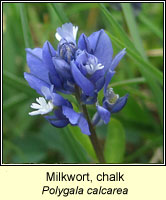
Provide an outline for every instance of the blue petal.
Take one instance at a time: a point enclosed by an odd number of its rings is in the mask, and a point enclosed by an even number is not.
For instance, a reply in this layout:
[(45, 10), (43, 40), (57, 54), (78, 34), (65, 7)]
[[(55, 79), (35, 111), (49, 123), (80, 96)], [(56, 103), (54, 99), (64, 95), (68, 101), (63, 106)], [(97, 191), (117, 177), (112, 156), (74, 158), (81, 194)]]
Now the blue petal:
[(111, 110), (111, 113), (115, 113), (121, 111), (119, 110), (123, 110), (121, 109), (126, 105), (128, 97), (128, 94), (126, 94), (126, 95), (118, 99), (116, 103), (114, 105)]
[(40, 93), (38, 94), (43, 95), (42, 91), (41, 90), (42, 87), (45, 87), (49, 88), (50, 86), (49, 84), (33, 75), (34, 74), (26, 73), (25, 71), (24, 76), (25, 80), (26, 79), (29, 84), (31, 88), (35, 89), (37, 93)]
[(88, 96), (83, 93), (81, 96), (81, 101), (85, 104), (92, 104), (96, 103), (97, 99), (97, 94), (96, 91), (92, 97), (90, 96)]
[(85, 65), (88, 61), (88, 56), (90, 56), (90, 54), (88, 54), (85, 50), (81, 52), (76, 58), (76, 63), (79, 69), (84, 76), (86, 76), (87, 72), (86, 67), (85, 69)]
[(83, 133), (87, 135), (91, 135), (89, 128), (89, 126), (87, 121), (81, 114), (79, 120), (78, 125), (80, 128), (82, 132)]
[(110, 39), (106, 33), (105, 34), (104, 30), (100, 30), (100, 31), (95, 32), (91, 35), (88, 38), (90, 45), (93, 50), (93, 54), (98, 58), (100, 64), (104, 65), (105, 72), (110, 67), (112, 60), (113, 51), (112, 46)]
[(94, 94), (94, 85), (82, 74), (75, 64), (74, 61), (72, 62), (71, 63), (72, 74), (75, 81), (80, 87), (86, 95), (91, 96), (95, 95)]
[(66, 94), (71, 94), (75, 92), (75, 89), (73, 81), (71, 82), (72, 81), (67, 81), (65, 80), (64, 84), (63, 82), (63, 87), (65, 91), (66, 92), (62, 92)]
[(69, 120), (72, 125), (76, 125), (77, 124), (80, 117), (80, 114), (76, 112), (71, 108), (64, 106), (62, 106), (63, 113)]
[(65, 106), (62, 107), (63, 113), (69, 120), (72, 125), (78, 125), (80, 128), (82, 132), (83, 133), (87, 135), (90, 135), (89, 126), (87, 121), (82, 115), (82, 114), (76, 112), (72, 109)]
[(52, 89), (53, 86), (52, 84), (51, 89), (50, 91), (50, 88), (46, 87), (42, 86), (44, 87), (41, 87), (41, 91), (43, 95), (45, 98), (45, 99), (49, 100), (52, 99), (52, 95), (51, 91), (52, 91), (53, 91), (53, 87)]
[(90, 77), (90, 81), (92, 81), (94, 83), (100, 79), (102, 77), (104, 77), (105, 73), (104, 67), (103, 69), (102, 69), (95, 71), (95, 73)]
[(117, 54), (112, 61), (110, 68), (112, 71), (114, 70), (119, 63), (120, 61), (126, 53), (125, 49), (126, 51), (126, 48), (125, 48)]
[(64, 60), (63, 59), (54, 57), (55, 58), (52, 58), (54, 65), (55, 68), (58, 73), (62, 78), (63, 76), (63, 79), (71, 80), (71, 81), (73, 80), (72, 77), (70, 70), (70, 65)]
[(92, 124), (95, 126), (98, 124), (101, 119), (101, 118), (98, 112), (96, 112), (93, 117), (92, 120)]
[(55, 57), (57, 54), (55, 50), (51, 44), (47, 41), (46, 41), (43, 46), (42, 57), (43, 57), (43, 61), (47, 66), (49, 70), (49, 71), (54, 72), (55, 72), (54, 66), (52, 62), (52, 57)]
[(52, 85), (53, 84), (54, 85), (56, 90), (58, 91), (62, 90), (62, 84), (63, 82), (59, 76), (60, 75), (54, 74), (49, 73), (48, 76), (49, 74), (49, 79)]
[(48, 120), (52, 125), (58, 128), (62, 128), (67, 126), (69, 123), (70, 122), (66, 119), (62, 120)]
[(105, 77), (101, 77), (98, 81), (97, 79), (96, 85), (95, 83), (97, 91), (99, 91), (103, 88), (105, 81)]
[(54, 118), (56, 119), (60, 119), (58, 120), (62, 119), (61, 120), (67, 119), (65, 115), (63, 113), (62, 106), (58, 107), (54, 110)]
[(106, 125), (110, 120), (111, 114), (108, 110), (101, 106), (97, 106), (97, 110), (101, 118), (104, 122)]
[(82, 51), (78, 54), (76, 58), (76, 62), (79, 64), (85, 65), (85, 64), (88, 60), (88, 53), (84, 50)]
[(41, 48), (37, 48), (33, 49), (27, 48), (26, 50), (27, 54), (26, 55), (27, 63), (30, 69), (31, 74), (32, 74), (44, 81), (48, 83), (49, 83), (48, 70), (45, 66), (44, 62), (43, 64), (42, 55), (42, 50)]
[(54, 110), (54, 115), (51, 115), (45, 116), (45, 120), (46, 118), (53, 126), (61, 128), (62, 127), (64, 127), (69, 124), (69, 120), (64, 116), (62, 112), (62, 108), (60, 107), (58, 107), (58, 108)]
[(52, 57), (56, 56), (56, 52), (52, 46), (48, 41), (46, 41), (43, 46), (42, 57), (43, 57), (43, 61), (45, 65), (49, 72), (49, 76), (50, 80), (55, 86), (56, 88), (60, 88), (62, 87), (61, 82), (61, 80), (60, 80), (56, 71), (54, 65), (52, 61)]
[(58, 34), (62, 37), (60, 38), (63, 39), (67, 41), (67, 42), (71, 42), (75, 43), (75, 39), (73, 33), (73, 24), (71, 23), (66, 23), (61, 26), (63, 27), (59, 27), (56, 29)]
[(116, 72), (109, 69), (109, 71), (107, 73), (104, 87), (104, 94), (106, 94), (106, 91), (109, 84), (112, 78), (115, 73)]
[(58, 119), (54, 116), (45, 116), (45, 119), (49, 121), (52, 125), (58, 128), (62, 128), (68, 125), (69, 123), (68, 119)]
[(58, 106), (67, 105), (65, 106), (69, 105), (68, 101), (66, 100), (60, 95), (56, 93), (52, 93), (52, 98), (53, 104), (56, 106)]
[(85, 50), (89, 53), (91, 53), (91, 50), (89, 41), (87, 37), (84, 33), (82, 33), (78, 40), (78, 49)]

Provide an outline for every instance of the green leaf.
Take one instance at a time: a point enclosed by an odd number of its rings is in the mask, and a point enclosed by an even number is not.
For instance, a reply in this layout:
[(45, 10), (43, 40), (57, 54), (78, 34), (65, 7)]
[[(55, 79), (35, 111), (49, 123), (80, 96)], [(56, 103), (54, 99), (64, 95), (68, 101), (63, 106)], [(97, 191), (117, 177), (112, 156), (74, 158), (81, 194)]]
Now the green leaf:
[(130, 86), (129, 88), (129, 86), (125, 87), (127, 86), (124, 87), (129, 94), (133, 96), (137, 96), (143, 100), (145, 101), (146, 100), (152, 102), (153, 102), (153, 98), (147, 94), (142, 92), (142, 91), (139, 90), (134, 88), (135, 87)]
[(142, 13), (141, 12), (138, 16), (139, 20), (143, 23), (144, 23), (145, 26), (158, 37), (162, 40), (163, 40), (163, 31), (160, 30), (159, 27), (158, 27), (153, 23), (151, 19), (150, 19)]
[(133, 13), (133, 9), (132, 11), (131, 4), (129, 3), (121, 3), (122, 8), (124, 15), (128, 28), (130, 32), (130, 34), (134, 42), (135, 47), (139, 52), (141, 56), (145, 59), (147, 59), (142, 43), (142, 41), (139, 34), (139, 29), (138, 31), (137, 25), (135, 19), (135, 15)]
[(147, 143), (143, 145), (130, 155), (127, 158), (126, 156), (125, 163), (130, 163), (135, 162), (135, 159), (139, 158), (143, 155), (149, 150), (151, 149), (152, 150), (155, 148), (153, 147), (160, 146), (161, 146), (163, 142), (163, 136), (159, 135), (161, 136), (155, 136), (155, 139), (153, 140), (148, 140), (148, 142)]
[(20, 148), (18, 147), (20, 146), (18, 146), (9, 140), (7, 139), (3, 139), (3, 143), (4, 147), (3, 152), (3, 161), (1, 161), (5, 164), (9, 163), (8, 162), (8, 159), (11, 159), (11, 154), (14, 155), (12, 154), (16, 154), (20, 156), (22, 160), (25, 160), (25, 158), (24, 154)]
[(64, 127), (66, 128), (63, 128), (63, 134), (62, 132), (65, 141), (66, 139), (68, 144), (69, 142), (69, 147), (72, 151), (74, 155), (75, 153), (75, 157), (78, 159), (79, 163), (88, 163), (89, 161), (86, 155), (84, 150), (80, 144), (76, 140), (73, 136), (73, 134), (72, 134), (70, 129), (68, 127)]
[(94, 8), (98, 8), (99, 7), (97, 3), (80, 3), (82, 4), (78, 3), (74, 3), (76, 4), (72, 4), (72, 6), (68, 8), (67, 13), (68, 16), (73, 15), (76, 11), (77, 13), (85, 10), (86, 11), (89, 9)]
[(125, 48), (126, 46), (127, 50), (127, 53), (131, 59), (135, 62), (136, 62), (137, 65), (140, 72), (144, 74), (142, 75), (146, 78), (144, 79), (148, 79), (149, 75), (151, 75), (154, 79), (158, 81), (162, 84), (163, 82), (163, 75), (161, 71), (160, 71), (148, 62), (144, 60), (141, 56), (132, 49), (131, 48), (127, 46), (118, 39), (113, 35), (108, 32), (106, 33), (110, 36), (111, 40), (113, 43), (114, 44), (120, 48)]
[(26, 83), (24, 79), (19, 78), (15, 75), (9, 72), (5, 71), (3, 71), (3, 80), (6, 85), (10, 86), (10, 88), (12, 88), (22, 92), (32, 97), (37, 95), (35, 91), (30, 88), (27, 83)]
[(29, 28), (27, 16), (26, 11), (25, 4), (23, 3), (21, 3), (19, 4), (20, 8), (20, 14), (22, 26), (24, 38), (25, 43), (25, 47), (28, 48), (32, 48), (33, 46), (33, 44)]
[(62, 8), (60, 3), (51, 3), (51, 5), (57, 15), (62, 23), (65, 24), (63, 23), (69, 22), (69, 21), (63, 9)]
[(100, 5), (101, 10), (109, 23), (110, 23), (111, 27), (110, 25), (111, 28), (110, 28), (118, 38), (121, 38), (121, 41), (125, 42), (125, 45), (129, 46), (130, 48), (134, 48), (135, 50), (135, 47), (133, 43), (131, 42), (126, 33), (116, 20), (114, 18), (110, 12), (108, 11), (103, 3), (98, 4)]
[[(132, 11), (131, 4), (129, 3), (121, 3), (124, 14), (126, 21), (128, 27), (132, 38), (134, 42), (134, 44), (136, 48), (139, 52), (142, 57), (146, 60), (147, 60), (142, 43), (137, 26), (135, 19), (135, 17)], [(162, 92), (160, 88), (157, 84), (153, 79), (154, 78), (149, 78), (149, 72), (146, 72), (145, 76), (147, 77), (147, 81), (149, 82), (149, 85), (154, 95), (156, 102), (157, 107), (158, 105), (158, 111), (160, 116), (161, 122), (162, 120), (162, 108), (163, 110), (162, 101)], [(148, 66), (151, 67), (151, 70), (154, 70), (151, 65)], [(151, 64), (149, 63), (147, 62), (147, 64)], [(156, 67), (155, 69), (157, 69)], [(155, 74), (155, 71), (154, 72)]]
[(23, 94), (20, 94), (16, 95), (12, 97), (5, 102), (4, 102), (3, 106), (3, 110), (6, 111), (12, 108), (17, 106), (18, 105), (19, 105), (28, 99), (29, 99), (27, 95)]
[(140, 78), (135, 78), (121, 81), (115, 82), (111, 84), (111, 87), (116, 87), (126, 85), (128, 85), (133, 84), (131, 85), (135, 84), (144, 83), (147, 81), (142, 77), (138, 77)]
[(54, 127), (48, 123), (46, 122), (47, 123), (43, 123), (43, 125), (39, 131), (40, 132), (39, 137), (44, 141), (48, 148), (50, 152), (57, 152), (57, 154), (55, 156), (53, 163), (58, 162), (56, 161), (59, 154), (60, 156), (61, 157), (59, 162), (61, 163), (65, 162), (66, 163), (88, 163), (87, 158), (86, 160), (84, 152), (82, 148), (76, 141), (68, 130), (69, 129), (63, 128), (58, 128)]
[[(100, 7), (106, 18), (109, 22), (111, 26), (111, 30), (112, 28), (115, 32), (113, 36), (111, 33), (111, 38), (113, 42), (119, 46), (121, 48), (127, 48), (127, 51), (134, 59), (139, 65), (137, 65), (139, 68), (140, 72), (144, 72), (145, 71), (152, 76), (153, 76), (154, 79), (159, 81), (162, 85), (163, 79), (163, 75), (161, 71), (160, 71), (150, 63), (145, 60), (142, 58), (132, 42), (131, 41), (123, 29), (116, 21), (111, 14), (105, 7), (102, 3), (100, 3)], [(117, 37), (121, 39), (120, 40), (118, 39), (117, 38)], [(116, 36), (116, 37), (114, 36), (115, 34)]]
[(125, 150), (125, 132), (123, 127), (121, 123), (117, 120), (113, 118), (112, 117), (111, 121), (108, 126), (106, 140), (104, 149), (104, 153), (105, 159), (107, 163), (122, 163), (123, 161), (124, 154)]
[(80, 144), (85, 150), (88, 154), (94, 161), (95, 162), (97, 162), (97, 159), (96, 154), (93, 147), (91, 142), (88, 136), (82, 133), (80, 129), (79, 128), (79, 127), (74, 126), (76, 127), (69, 126), (69, 129), (72, 135), (79, 144), (80, 142)]
[(14, 138), (14, 144), (22, 151), (23, 155), (17, 154), (13, 156), (13, 162), (16, 163), (38, 163), (42, 161), (45, 157), (47, 153), (47, 148), (45, 142), (41, 140), (39, 136), (34, 134), (33, 135), (27, 134), (26, 136), (22, 137), (20, 137)]

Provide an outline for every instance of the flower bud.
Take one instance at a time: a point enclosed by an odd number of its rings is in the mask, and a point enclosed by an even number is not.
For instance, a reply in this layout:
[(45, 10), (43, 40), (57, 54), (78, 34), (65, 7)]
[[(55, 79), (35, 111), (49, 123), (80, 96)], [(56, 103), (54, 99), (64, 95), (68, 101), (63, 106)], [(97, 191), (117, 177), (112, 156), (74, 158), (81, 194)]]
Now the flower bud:
[(76, 50), (76, 46), (72, 43), (65, 42), (64, 44), (64, 42), (61, 44), (59, 44), (59, 48), (57, 49), (59, 49), (59, 53), (60, 57), (69, 63), (70, 63), (70, 61), (74, 59)]

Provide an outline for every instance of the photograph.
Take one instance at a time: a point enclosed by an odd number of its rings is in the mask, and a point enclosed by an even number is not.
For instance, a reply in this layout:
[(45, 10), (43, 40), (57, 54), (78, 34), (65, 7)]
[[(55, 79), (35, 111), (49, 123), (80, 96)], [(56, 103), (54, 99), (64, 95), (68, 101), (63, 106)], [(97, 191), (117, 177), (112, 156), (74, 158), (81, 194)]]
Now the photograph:
[(164, 2), (129, 2), (41, 2), (4, 2), (2, 8), (3, 15), (2, 22), (2, 97), (3, 101), (2, 110), (3, 121), (2, 146), (2, 165), (49, 165), (68, 164), (105, 165), (163, 165), (165, 152), (164, 135), (164, 110), (163, 106), (164, 100), (164, 60), (163, 56), (164, 44)]

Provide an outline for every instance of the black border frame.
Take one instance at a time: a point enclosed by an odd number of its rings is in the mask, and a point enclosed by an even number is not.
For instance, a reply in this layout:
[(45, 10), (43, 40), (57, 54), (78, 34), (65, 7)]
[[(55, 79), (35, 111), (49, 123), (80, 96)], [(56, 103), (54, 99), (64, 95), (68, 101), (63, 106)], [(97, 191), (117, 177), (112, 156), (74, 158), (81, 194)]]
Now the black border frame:
[(3, 102), (2, 97), (3, 99), (3, 4), (6, 3), (49, 3), (53, 2), (58, 3), (100, 3), (101, 1), (58, 1), (54, 2), (56, 1), (1, 1), (1, 47), (1, 72), (1, 149), (0, 166), (6, 166), (4, 167), (11, 166), (166, 166), (165, 159), (165, 151), (166, 153), (165, 144), (165, 1), (102, 1), (103, 3), (109, 3), (107, 2), (118, 3), (132, 3), (130, 2), (137, 3), (137, 2), (144, 3), (163, 3), (163, 49), (163, 62), (164, 66), (163, 89), (163, 109), (164, 107), (163, 112), (163, 163), (161, 164), (115, 164), (4, 164), (2, 163), (3, 159), (3, 115), (3, 105), (2, 107)]

